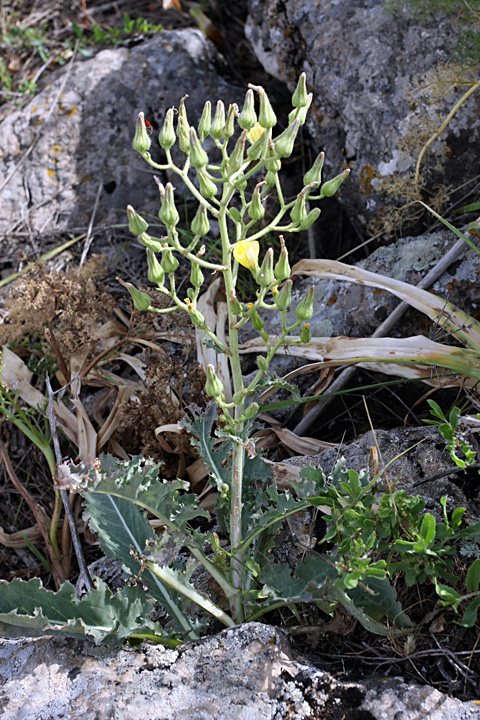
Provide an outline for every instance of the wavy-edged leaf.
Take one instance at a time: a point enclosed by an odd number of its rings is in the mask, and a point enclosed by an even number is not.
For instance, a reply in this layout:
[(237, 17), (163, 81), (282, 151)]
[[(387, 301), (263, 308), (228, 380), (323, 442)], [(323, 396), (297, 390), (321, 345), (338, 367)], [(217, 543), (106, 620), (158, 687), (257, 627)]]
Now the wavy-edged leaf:
[(188, 417), (184, 418), (180, 426), (188, 431), (192, 436), (192, 445), (198, 448), (199, 452), (210, 470), (211, 474), (212, 484), (216, 485), (218, 491), (222, 492), (222, 486), (226, 481), (227, 468), (229, 464), (229, 459), (230, 451), (223, 442), (218, 449), (214, 449), (214, 441), (212, 437), (212, 433), (213, 425), (217, 418), (217, 408), (214, 402), (208, 404), (203, 412), (199, 407), (193, 405), (188, 408), (193, 417), (193, 421)]
[[(8, 626), (16, 626), (47, 634), (58, 633), (70, 635), (85, 635), (94, 639), (97, 644), (107, 638), (111, 641), (120, 641), (135, 632), (141, 627), (155, 627), (147, 618), (152, 609), (141, 586), (127, 586), (114, 594), (101, 579), (96, 578), (96, 586), (80, 599), (76, 598), (75, 587), (68, 582), (64, 583), (57, 592), (45, 589), (38, 578), (29, 581), (15, 580), (9, 583), (0, 580), (0, 623), (3, 623), (2, 634), (8, 635)], [(155, 626), (156, 633), (161, 630)]]

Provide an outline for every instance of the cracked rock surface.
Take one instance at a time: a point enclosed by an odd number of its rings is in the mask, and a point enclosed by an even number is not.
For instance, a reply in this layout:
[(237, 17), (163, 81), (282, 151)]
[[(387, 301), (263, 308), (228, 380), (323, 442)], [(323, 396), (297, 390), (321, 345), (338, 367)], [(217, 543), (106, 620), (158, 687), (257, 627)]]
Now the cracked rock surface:
[(0, 714), (3, 720), (169, 720), (330, 720), (380, 720), (384, 718), (399, 720), (463, 720), (480, 717), (480, 709), (473, 703), (451, 699), (432, 688), (407, 685), (400, 679), (374, 679), (364, 682), (343, 682), (320, 670), (293, 653), (286, 635), (276, 628), (258, 622), (233, 628), (174, 650), (163, 647), (144, 644), (138, 650), (97, 647), (87, 641), (50, 637), (0, 641)]

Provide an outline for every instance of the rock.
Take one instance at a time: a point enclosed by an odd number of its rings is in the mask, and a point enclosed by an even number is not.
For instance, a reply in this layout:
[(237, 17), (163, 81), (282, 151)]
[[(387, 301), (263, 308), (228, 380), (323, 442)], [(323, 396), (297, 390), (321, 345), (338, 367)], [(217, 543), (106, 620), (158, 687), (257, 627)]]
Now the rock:
[[(433, 103), (425, 107), (418, 94), (412, 99), (408, 94), (414, 80), (430, 72), (430, 78), (423, 83), (434, 90), (437, 63), (441, 69), (451, 56), (459, 32), (454, 21), (435, 19), (424, 25), (405, 11), (393, 17), (385, 12), (385, 0), (322, 0), (313, 4), (310, 0), (249, 0), (249, 16), (246, 26), (246, 34), (265, 69), (293, 89), (300, 73), (305, 70), (314, 98), (308, 127), (317, 146), (326, 152), (326, 177), (331, 177), (347, 166), (351, 166), (350, 182), (344, 184), (340, 192), (341, 199), (358, 231), (379, 216), (386, 217), (393, 200), (384, 190), (384, 181), (396, 174), (401, 182), (413, 172), (422, 146), (466, 90), (457, 88), (446, 97), (426, 98)], [(464, 104), (439, 139), (430, 147), (423, 164), (437, 181), (455, 186), (477, 175), (480, 156), (480, 127), (477, 120), (480, 109), (478, 92)], [(438, 162), (443, 168), (433, 173), (433, 165)], [(453, 159), (444, 163), (447, 154)]]
[[(0, 233), (20, 227), (28, 220), (29, 232), (46, 234), (76, 227), (86, 228), (100, 190), (99, 202), (95, 218), (96, 224), (107, 219), (112, 223), (126, 222), (125, 206), (132, 204), (138, 211), (155, 214), (159, 206), (158, 192), (152, 177), (154, 173), (131, 147), (138, 111), (143, 111), (153, 126), (152, 156), (159, 162), (164, 158), (155, 140), (168, 107), (177, 107), (182, 96), (189, 94), (187, 110), (192, 121), (199, 119), (205, 101), (221, 99), (228, 104), (243, 99), (244, 88), (235, 88), (217, 74), (216, 65), (222, 61), (212, 45), (198, 29), (183, 29), (159, 33), (137, 45), (104, 50), (91, 59), (75, 62), (72, 69), (63, 69), (49, 77), (49, 84), (21, 110), (11, 113), (0, 125), (0, 186), (9, 178), (1, 193)], [(33, 150), (25, 156), (33, 142)]]
[(96, 647), (87, 641), (49, 637), (0, 641), (0, 709), (3, 720), (147, 720), (311, 720), (315, 718), (342, 718), (346, 720), (377, 720), (394, 717), (399, 720), (464, 720), (480, 716), (480, 709), (472, 702), (461, 702), (443, 695), (435, 689), (407, 684), (400, 679), (371, 678), (365, 682), (339, 681), (294, 653), (283, 630), (259, 623), (253, 623), (226, 630), (214, 636), (174, 649), (144, 644), (137, 650)]

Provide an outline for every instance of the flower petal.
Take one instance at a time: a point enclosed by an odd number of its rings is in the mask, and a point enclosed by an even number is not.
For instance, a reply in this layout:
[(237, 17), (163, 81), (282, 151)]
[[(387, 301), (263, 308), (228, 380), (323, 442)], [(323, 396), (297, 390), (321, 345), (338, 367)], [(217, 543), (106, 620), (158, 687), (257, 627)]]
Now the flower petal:
[(235, 259), (243, 266), (251, 270), (258, 268), (259, 244), (256, 240), (248, 241), (250, 240), (243, 240), (233, 244), (233, 254)]

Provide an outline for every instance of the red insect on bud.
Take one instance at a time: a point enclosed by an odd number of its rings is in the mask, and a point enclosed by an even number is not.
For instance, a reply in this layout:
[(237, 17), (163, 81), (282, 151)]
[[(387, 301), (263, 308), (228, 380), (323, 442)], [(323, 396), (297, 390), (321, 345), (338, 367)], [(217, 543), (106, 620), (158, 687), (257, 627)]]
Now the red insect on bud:
[(153, 132), (153, 127), (150, 122), (146, 119), (144, 120), (146, 129), (149, 135), (151, 135)]

